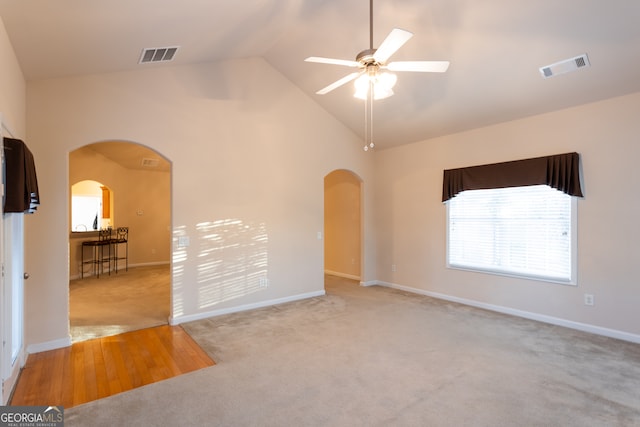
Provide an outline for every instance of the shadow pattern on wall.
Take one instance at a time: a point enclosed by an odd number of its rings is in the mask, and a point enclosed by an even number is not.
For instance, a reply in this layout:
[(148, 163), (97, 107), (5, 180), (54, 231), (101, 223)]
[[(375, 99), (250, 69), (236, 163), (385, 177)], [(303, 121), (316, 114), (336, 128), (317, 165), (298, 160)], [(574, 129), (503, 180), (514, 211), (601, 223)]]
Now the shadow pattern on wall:
[(180, 290), (184, 290), (184, 266), (190, 255), (189, 246), (194, 246), (196, 251), (197, 263), (196, 285), (198, 290), (197, 308), (202, 309), (260, 291), (268, 286), (268, 234), (264, 223), (254, 224), (245, 222), (239, 219), (226, 219), (196, 224), (196, 241), (192, 245), (187, 236), (185, 227), (175, 227), (174, 236), (178, 244), (173, 256), (174, 288), (174, 316), (180, 316), (184, 314), (185, 309)]

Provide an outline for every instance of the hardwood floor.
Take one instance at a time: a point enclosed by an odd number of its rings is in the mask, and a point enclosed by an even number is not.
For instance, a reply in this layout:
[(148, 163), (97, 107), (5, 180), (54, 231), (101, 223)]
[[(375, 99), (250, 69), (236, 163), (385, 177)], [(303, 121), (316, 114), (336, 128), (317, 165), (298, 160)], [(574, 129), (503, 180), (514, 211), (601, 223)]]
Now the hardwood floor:
[(71, 407), (175, 376), (214, 365), (215, 363), (180, 326), (163, 325), (158, 327), (146, 329), (75, 343), (70, 347), (29, 355), (11, 400), (11, 405), (43, 405)]

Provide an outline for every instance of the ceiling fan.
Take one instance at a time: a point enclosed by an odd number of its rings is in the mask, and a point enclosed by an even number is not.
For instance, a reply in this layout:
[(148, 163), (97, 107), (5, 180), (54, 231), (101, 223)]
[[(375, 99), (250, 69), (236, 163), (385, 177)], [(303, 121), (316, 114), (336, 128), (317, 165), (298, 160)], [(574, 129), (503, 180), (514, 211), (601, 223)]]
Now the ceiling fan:
[(396, 77), (393, 73), (382, 72), (380, 70), (420, 72), (445, 72), (449, 65), (449, 61), (405, 61), (387, 62), (394, 53), (398, 50), (414, 35), (410, 32), (399, 28), (394, 28), (377, 49), (373, 49), (373, 0), (370, 0), (370, 43), (369, 48), (360, 52), (356, 57), (355, 61), (311, 56), (304, 60), (309, 62), (338, 65), (357, 68), (358, 70), (317, 91), (316, 94), (323, 95), (355, 79), (356, 89), (355, 97), (367, 100), (368, 92), (374, 92), (373, 99), (383, 99), (393, 94), (392, 88), (396, 81)]

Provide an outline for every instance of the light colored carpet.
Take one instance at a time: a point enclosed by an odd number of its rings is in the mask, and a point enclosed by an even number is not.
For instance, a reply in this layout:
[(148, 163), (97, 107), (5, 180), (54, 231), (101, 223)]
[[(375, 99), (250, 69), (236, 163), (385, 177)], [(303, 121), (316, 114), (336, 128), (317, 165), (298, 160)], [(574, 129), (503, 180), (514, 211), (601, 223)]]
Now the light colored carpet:
[(132, 267), (127, 271), (121, 270), (110, 275), (104, 274), (99, 278), (89, 277), (70, 281), (70, 325), (72, 341), (76, 342), (166, 324), (170, 313), (170, 265)]
[(218, 364), (206, 369), (66, 410), (66, 426), (150, 425), (155, 426), (581, 426), (640, 426), (640, 345), (615, 340), (380, 287), (362, 288), (353, 282), (328, 276), (327, 296), (188, 323), (184, 327)]

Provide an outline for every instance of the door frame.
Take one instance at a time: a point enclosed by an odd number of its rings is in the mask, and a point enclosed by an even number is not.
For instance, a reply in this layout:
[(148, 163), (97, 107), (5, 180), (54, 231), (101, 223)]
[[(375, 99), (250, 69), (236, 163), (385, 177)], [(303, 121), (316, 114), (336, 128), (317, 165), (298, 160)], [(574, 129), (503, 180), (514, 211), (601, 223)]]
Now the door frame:
[(2, 266), (3, 270), (2, 287), (2, 324), (2, 405), (6, 404), (16, 384), (21, 369), (24, 365), (26, 360), (24, 329), (24, 257), (20, 255), (24, 247), (24, 213), (14, 213), (3, 216), (2, 227), (3, 253)]
[[(124, 143), (133, 146), (140, 146), (161, 157), (168, 162), (170, 166), (169, 173), (169, 184), (167, 191), (169, 198), (169, 221), (167, 225), (169, 232), (169, 257), (170, 273), (169, 292), (170, 296), (169, 307), (169, 315), (166, 320), (166, 324), (171, 324), (174, 314), (174, 307), (173, 298), (174, 290), (173, 267), (173, 195), (172, 191), (173, 171), (173, 161), (155, 148), (133, 140), (118, 138), (108, 138), (101, 140), (87, 143), (77, 147), (69, 149), (67, 153), (67, 182), (68, 192), (67, 216), (70, 220), (72, 207), (71, 199), (72, 195), (71, 188), (74, 183), (79, 182), (71, 178), (72, 159), (71, 158), (73, 152), (94, 144), (109, 142)], [(96, 180), (110, 189), (111, 209), (114, 209), (113, 200), (118, 190), (112, 183), (112, 182), (96, 176), (85, 176), (83, 175), (80, 180)], [(69, 312), (67, 318), (70, 335), (72, 342), (74, 338), (71, 333), (71, 313)], [(68, 250), (69, 258), (72, 259), (72, 241), (70, 236), (68, 243)], [(158, 264), (155, 262), (148, 263), (134, 264), (129, 263), (129, 267)], [(81, 277), (81, 273), (79, 270), (75, 278)], [(70, 281), (72, 276), (69, 271), (67, 276)], [(136, 215), (142, 215), (142, 210)], [(69, 293), (68, 298), (70, 302), (71, 295)], [(112, 219), (115, 212), (111, 212)], [(69, 303), (69, 311), (71, 309), (71, 304)]]
[[(2, 384), (0, 388), (0, 404), (6, 405), (16, 384), (21, 368), (25, 365), (26, 358), (24, 328), (24, 213), (14, 213), (6, 215), (3, 212), (0, 216), (0, 260), (1, 264), (0, 287), (0, 295), (2, 299), (0, 306), (0, 318), (2, 325), (0, 332), (2, 345), (0, 351), (0, 377)], [(0, 146), (2, 177), (2, 183), (0, 191), (3, 201), (5, 193), (5, 165), (3, 141), (3, 135), (5, 131), (13, 137), (13, 134), (4, 122), (2, 114), (0, 112)], [(19, 346), (14, 358), (14, 343), (17, 331)], [(14, 322), (17, 317), (18, 323)]]

